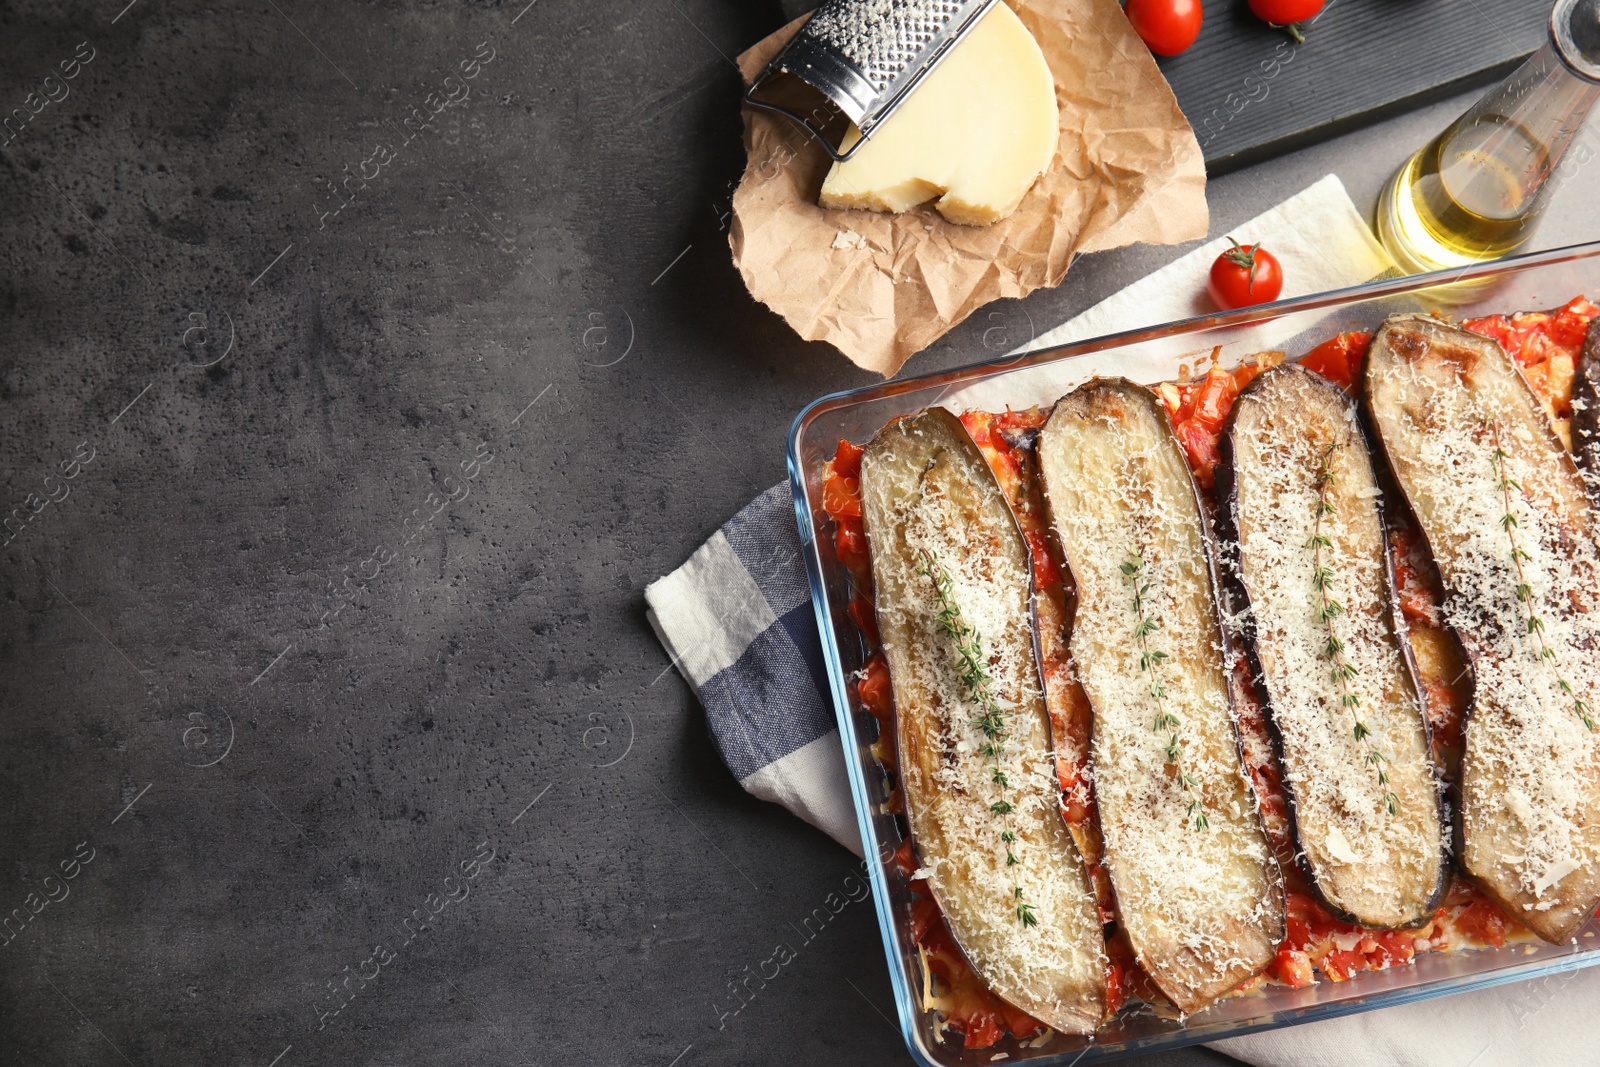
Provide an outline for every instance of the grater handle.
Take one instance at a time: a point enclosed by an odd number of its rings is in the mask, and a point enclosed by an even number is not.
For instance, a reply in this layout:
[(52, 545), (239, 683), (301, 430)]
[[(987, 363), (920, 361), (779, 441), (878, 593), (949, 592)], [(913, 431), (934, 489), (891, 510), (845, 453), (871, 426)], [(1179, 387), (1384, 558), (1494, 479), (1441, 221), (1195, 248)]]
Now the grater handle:
[(851, 158), (866, 141), (863, 137), (848, 149), (842, 149), (842, 142), (837, 146), (806, 116), (774, 102), (756, 98), (755, 93), (766, 83), (773, 72), (770, 68), (761, 74), (751, 85), (744, 95), (744, 102), (749, 106), (781, 115), (800, 125), (820, 144), (834, 161), (843, 162)]

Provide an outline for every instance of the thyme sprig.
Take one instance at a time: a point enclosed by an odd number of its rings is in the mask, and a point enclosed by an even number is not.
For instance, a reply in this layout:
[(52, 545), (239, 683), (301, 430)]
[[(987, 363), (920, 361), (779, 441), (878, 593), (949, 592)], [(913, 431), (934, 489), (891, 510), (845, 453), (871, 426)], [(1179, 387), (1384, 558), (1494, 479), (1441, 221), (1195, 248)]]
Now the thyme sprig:
[[(972, 722), (985, 737), (979, 751), (991, 760), (991, 782), (999, 790), (1009, 789), (1010, 783), (1001, 761), (1009, 735), (1007, 717), (993, 691), (993, 683), (979, 632), (966, 622), (954, 598), (952, 578), (929, 549), (921, 548), (917, 570), (931, 581), (937, 602), (936, 620), (941, 629), (955, 642), (958, 660), (958, 672), (967, 700), (979, 712)], [(1017, 919), (1025, 927), (1034, 927), (1039, 923), (1032, 906), (1024, 900), (1024, 889), (1016, 884), (1013, 889)], [(1010, 867), (1020, 863), (1016, 850), (1017, 835), (1010, 823), (1005, 822), (1000, 837), (1006, 849), (1006, 865)], [(992, 817), (1006, 818), (1015, 812), (1015, 805), (1003, 795), (989, 804)]]
[(1563, 695), (1570, 697), (1572, 710), (1591, 733), (1598, 731), (1589, 702), (1576, 694), (1571, 684), (1561, 673), (1555, 651), (1546, 641), (1544, 621), (1535, 611), (1532, 588), (1525, 574), (1523, 563), (1532, 559), (1521, 546), (1517, 536), (1519, 524), (1516, 516), (1512, 489), (1521, 495), (1524, 491), (1522, 486), (1505, 472), (1505, 461), (1511, 457), (1502, 445), (1498, 420), (1491, 419), (1486, 422), (1494, 447), (1491, 457), (1491, 463), (1503, 501), (1504, 512), (1499, 522), (1510, 544), (1510, 553), (1517, 579), (1515, 593), (1525, 617), (1526, 633), (1537, 640), (1540, 658), (1556, 675), (1557, 686)]
[(1348, 661), (1344, 644), (1334, 631), (1334, 620), (1344, 612), (1344, 606), (1332, 596), (1333, 571), (1324, 561), (1324, 553), (1333, 551), (1332, 539), (1323, 531), (1324, 520), (1337, 512), (1329, 494), (1336, 483), (1330, 460), (1340, 444), (1332, 441), (1321, 454), (1316, 475), (1318, 495), (1313, 533), (1307, 546), (1313, 550), (1313, 586), (1319, 596), (1318, 613), (1327, 634), (1322, 657), (1330, 662), (1330, 678), (1338, 688), (1340, 705), (1353, 719), (1353, 739), (1364, 746), (1364, 762), (1375, 769), (1385, 808), (1391, 816), (1399, 814), (1398, 796), (1389, 788), (1390, 778), (1385, 767), (1389, 760), (1377, 749), (1360, 708), (1360, 697), (1349, 685), (1359, 672)]
[(1182, 722), (1165, 707), (1166, 692), (1157, 667), (1169, 656), (1164, 650), (1151, 648), (1150, 638), (1159, 628), (1159, 621), (1149, 613), (1150, 584), (1147, 563), (1141, 552), (1133, 554), (1120, 565), (1123, 583), (1133, 587), (1133, 608), (1136, 618), (1133, 634), (1139, 650), (1139, 671), (1148, 676), (1148, 691), (1158, 708), (1151, 727), (1154, 733), (1167, 735), (1168, 739), (1162, 747), (1168, 764), (1173, 765), (1179, 784), (1190, 796), (1186, 815), (1193, 816), (1195, 829), (1201, 830), (1209, 828), (1209, 820), (1194, 777), (1183, 768), (1183, 745), (1179, 731)]

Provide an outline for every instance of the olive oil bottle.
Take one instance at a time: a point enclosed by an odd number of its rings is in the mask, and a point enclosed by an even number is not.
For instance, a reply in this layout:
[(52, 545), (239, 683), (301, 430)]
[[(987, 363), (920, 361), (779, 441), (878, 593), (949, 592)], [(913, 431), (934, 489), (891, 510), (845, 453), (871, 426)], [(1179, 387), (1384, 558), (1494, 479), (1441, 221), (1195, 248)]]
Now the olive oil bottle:
[[(1402, 270), (1413, 273), (1459, 267), (1510, 253), (1529, 240), (1550, 190), (1561, 182), (1562, 162), (1600, 93), (1600, 0), (1557, 0), (1551, 15), (1551, 33), (1549, 42), (1410, 159), (1399, 170), (1381, 195), (1377, 215), (1379, 237)], [(1586, 148), (1573, 158), (1593, 158), (1596, 152)]]

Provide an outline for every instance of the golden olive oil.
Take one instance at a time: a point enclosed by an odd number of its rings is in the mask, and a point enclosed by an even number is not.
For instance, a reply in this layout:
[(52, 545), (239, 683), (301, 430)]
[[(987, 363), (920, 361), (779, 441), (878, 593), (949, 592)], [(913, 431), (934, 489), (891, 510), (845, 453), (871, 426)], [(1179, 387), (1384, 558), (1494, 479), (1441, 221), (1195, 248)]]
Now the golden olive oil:
[(1557, 0), (1551, 12), (1549, 41), (1404, 164), (1383, 190), (1377, 213), (1379, 237), (1400, 268), (1410, 273), (1457, 268), (1509, 254), (1530, 239), (1558, 166), (1581, 129), (1600, 91), (1600, 0)]
[(1500, 115), (1483, 115), (1459, 129), (1454, 126), (1413, 156), (1393, 182), (1389, 210), (1380, 212), (1380, 227), (1394, 231), (1381, 235), (1387, 247), (1398, 245), (1423, 269), (1447, 268), (1501, 256), (1522, 245), (1538, 214), (1540, 183), (1547, 169), (1547, 151), (1523, 126)]

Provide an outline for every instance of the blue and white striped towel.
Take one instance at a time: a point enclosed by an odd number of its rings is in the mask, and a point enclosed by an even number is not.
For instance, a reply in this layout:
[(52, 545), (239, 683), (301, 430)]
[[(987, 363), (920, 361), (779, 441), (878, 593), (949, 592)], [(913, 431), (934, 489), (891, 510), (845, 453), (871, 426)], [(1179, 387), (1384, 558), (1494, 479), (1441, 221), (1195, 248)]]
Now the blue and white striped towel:
[(789, 485), (784, 483), (768, 489), (731, 519), (679, 569), (651, 584), (646, 591), (650, 621), (680, 670), (701, 697), (713, 737), (726, 764), (749, 793), (782, 805), (861, 856), (862, 848), (847, 782), (842, 746), (832, 706)]

